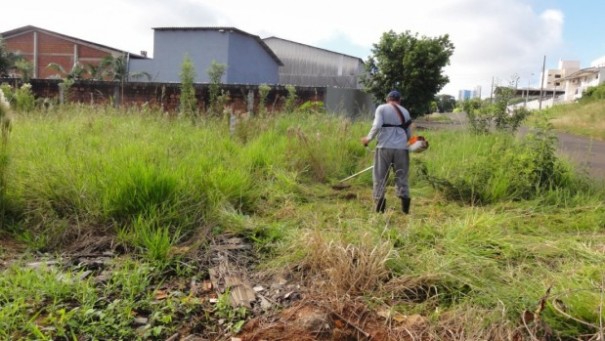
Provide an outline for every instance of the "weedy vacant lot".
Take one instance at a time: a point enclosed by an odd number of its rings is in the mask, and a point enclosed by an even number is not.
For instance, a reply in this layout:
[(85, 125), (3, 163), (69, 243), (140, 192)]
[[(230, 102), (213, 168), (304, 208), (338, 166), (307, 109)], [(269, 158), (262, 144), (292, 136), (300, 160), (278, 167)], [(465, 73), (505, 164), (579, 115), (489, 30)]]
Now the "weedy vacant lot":
[(367, 133), (371, 122), (354, 122), (324, 113), (298, 112), (253, 117), (240, 123), (231, 135), (227, 118), (171, 118), (150, 110), (128, 111), (78, 106), (13, 116), (11, 132), (4, 132), (1, 169), (0, 339), (75, 340), (122, 339), (221, 340), (238, 337), (244, 340), (471, 340), (602, 339), (605, 283), (605, 195), (603, 188), (578, 173), (555, 152), (553, 132), (545, 125), (520, 143), (513, 135), (499, 133), (476, 135), (460, 131), (422, 131), (432, 144), (428, 152), (412, 155), (412, 213), (402, 215), (392, 189), (387, 192), (387, 213), (373, 213), (370, 172), (340, 184), (339, 180), (371, 165), (372, 151), (361, 146), (358, 138)]

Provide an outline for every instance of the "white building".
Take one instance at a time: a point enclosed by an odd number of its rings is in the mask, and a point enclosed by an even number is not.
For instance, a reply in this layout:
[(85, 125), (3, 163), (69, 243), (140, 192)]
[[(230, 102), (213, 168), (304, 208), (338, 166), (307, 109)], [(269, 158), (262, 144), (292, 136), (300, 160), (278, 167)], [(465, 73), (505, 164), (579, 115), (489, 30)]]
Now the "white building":
[(459, 101), (463, 101), (472, 99), (477, 98), (481, 99), (481, 86), (478, 86), (474, 88), (476, 89), (470, 90), (465, 89), (463, 90), (459, 90), (457, 100)]
[(466, 90), (466, 89), (464, 90), (459, 90), (457, 100), (460, 101), (470, 100), (472, 98), (472, 94), (471, 90)]
[(472, 94), (472, 98), (477, 98), (481, 99), (481, 97), (482, 89), (480, 85), (479, 85), (475, 87)]
[(568, 75), (563, 79), (565, 93), (563, 101), (568, 102), (581, 98), (583, 93), (587, 88), (597, 86), (605, 82), (605, 56), (592, 62), (590, 67), (586, 68), (580, 69)]
[(580, 70), (580, 61), (569, 61), (559, 60), (558, 69), (548, 69), (545, 74), (541, 77), (543, 89), (548, 90), (553, 90), (560, 89), (563, 85), (563, 80), (569, 75)]

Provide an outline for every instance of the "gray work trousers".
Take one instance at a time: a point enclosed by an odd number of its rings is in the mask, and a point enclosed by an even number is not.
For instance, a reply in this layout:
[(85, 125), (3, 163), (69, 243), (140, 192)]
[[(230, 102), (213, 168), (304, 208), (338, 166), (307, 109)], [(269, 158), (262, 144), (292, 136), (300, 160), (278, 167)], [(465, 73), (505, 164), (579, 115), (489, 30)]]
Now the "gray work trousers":
[(375, 152), (373, 174), (373, 198), (376, 202), (385, 196), (386, 185), (391, 167), (392, 166), (395, 173), (396, 196), (400, 198), (410, 197), (408, 184), (409, 162), (409, 154), (408, 150), (384, 148), (377, 148)]

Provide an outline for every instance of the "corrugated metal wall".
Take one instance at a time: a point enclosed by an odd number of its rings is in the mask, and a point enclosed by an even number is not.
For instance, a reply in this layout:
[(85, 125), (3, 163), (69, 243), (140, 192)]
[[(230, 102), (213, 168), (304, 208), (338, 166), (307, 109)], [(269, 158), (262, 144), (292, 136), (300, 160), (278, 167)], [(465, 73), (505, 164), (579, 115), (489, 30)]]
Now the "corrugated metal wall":
[(279, 67), (278, 63), (253, 37), (235, 30), (220, 30), (188, 28), (176, 28), (172, 29), (155, 29), (154, 34), (154, 58), (147, 60), (131, 60), (129, 67), (131, 72), (146, 72), (151, 74), (153, 82), (180, 82), (180, 74), (184, 56), (188, 55), (193, 62), (197, 77), (193, 82), (200, 83), (206, 83), (210, 82), (208, 71), (214, 61), (220, 64), (228, 65), (222, 80), (223, 84), (277, 84), (279, 77), (278, 73)]
[(268, 46), (273, 50), (280, 60), (284, 63), (279, 72), (280, 84), (290, 84), (300, 86), (320, 86), (346, 88), (361, 88), (359, 81), (359, 77), (364, 71), (363, 61), (359, 58), (350, 56), (278, 38), (273, 37), (263, 39)]
[(374, 102), (373, 96), (359, 89), (351, 89), (328, 87), (326, 90), (324, 100), (324, 105), (327, 112), (341, 114), (353, 118), (368, 118), (373, 117), (376, 106)]

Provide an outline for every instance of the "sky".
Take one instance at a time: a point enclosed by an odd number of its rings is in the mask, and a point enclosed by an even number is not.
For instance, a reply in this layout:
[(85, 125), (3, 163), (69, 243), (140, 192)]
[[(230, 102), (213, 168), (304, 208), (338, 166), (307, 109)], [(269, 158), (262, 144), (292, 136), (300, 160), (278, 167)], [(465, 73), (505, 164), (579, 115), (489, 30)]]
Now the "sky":
[(399, 0), (374, 0), (370, 2), (315, 0), (296, 1), (258, 0), (109, 0), (99, 1), (75, 0), (18, 0), (4, 6), (0, 22), (0, 32), (6, 31), (29, 25), (135, 53), (146, 51), (153, 57), (153, 27), (205, 27), (224, 26), (233, 27), (262, 38), (273, 36), (361, 58), (365, 61), (371, 56), (373, 45), (379, 42), (382, 34), (391, 30), (397, 33), (407, 32), (430, 38), (448, 35), (455, 48), (449, 64), (443, 71), (451, 80), (440, 92), (457, 97), (459, 90), (473, 90), (480, 85), (482, 97), (489, 97), (492, 85), (507, 85), (517, 78), (519, 87), (538, 87), (544, 59), (546, 68), (557, 68), (560, 60), (578, 60), (582, 68), (590, 66), (591, 62), (605, 55), (605, 39), (599, 37), (598, 32), (603, 32), (605, 24), (601, 17), (605, 10), (604, 0)]

